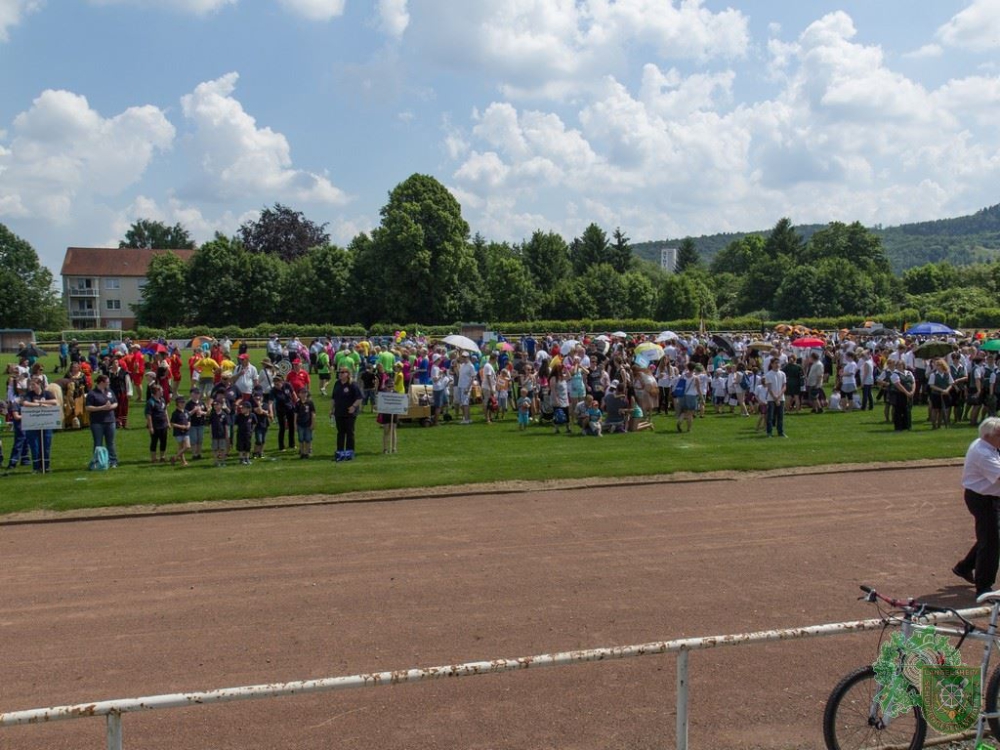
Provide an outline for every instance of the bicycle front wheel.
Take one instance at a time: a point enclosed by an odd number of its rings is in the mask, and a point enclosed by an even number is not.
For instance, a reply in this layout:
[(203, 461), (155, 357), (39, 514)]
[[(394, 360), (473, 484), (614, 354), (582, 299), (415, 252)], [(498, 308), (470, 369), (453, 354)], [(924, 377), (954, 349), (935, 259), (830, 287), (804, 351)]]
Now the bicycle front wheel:
[(833, 690), (826, 704), (823, 722), (824, 738), (828, 750), (864, 750), (870, 748), (898, 748), (906, 750), (919, 750), (923, 747), (927, 726), (919, 707), (894, 718), (885, 717), (874, 699), (879, 689), (872, 666), (866, 666), (858, 669), (846, 676)]

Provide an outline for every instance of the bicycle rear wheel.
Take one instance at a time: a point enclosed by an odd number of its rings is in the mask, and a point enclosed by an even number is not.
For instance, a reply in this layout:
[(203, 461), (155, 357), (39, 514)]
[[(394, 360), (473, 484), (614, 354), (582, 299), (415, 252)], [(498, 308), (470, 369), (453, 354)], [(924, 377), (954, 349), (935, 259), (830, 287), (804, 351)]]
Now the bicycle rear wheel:
[(893, 718), (884, 717), (874, 698), (879, 689), (872, 666), (865, 666), (845, 676), (833, 690), (826, 704), (823, 721), (824, 738), (828, 750), (865, 750), (869, 748), (898, 748), (906, 750), (919, 750), (923, 747), (927, 726), (920, 709), (914, 708), (909, 712)]

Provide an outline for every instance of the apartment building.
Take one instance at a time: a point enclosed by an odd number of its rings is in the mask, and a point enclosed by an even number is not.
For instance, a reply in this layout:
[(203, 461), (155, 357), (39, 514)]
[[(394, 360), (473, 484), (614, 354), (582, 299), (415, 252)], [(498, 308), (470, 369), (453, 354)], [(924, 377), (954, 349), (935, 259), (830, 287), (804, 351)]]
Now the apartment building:
[(91, 248), (69, 247), (66, 252), (61, 270), (63, 291), (72, 328), (80, 329), (108, 329), (129, 330), (135, 327), (134, 306), (140, 302), (150, 261), (157, 253), (172, 252), (187, 262), (193, 255), (195, 250), (173, 250), (122, 248)]

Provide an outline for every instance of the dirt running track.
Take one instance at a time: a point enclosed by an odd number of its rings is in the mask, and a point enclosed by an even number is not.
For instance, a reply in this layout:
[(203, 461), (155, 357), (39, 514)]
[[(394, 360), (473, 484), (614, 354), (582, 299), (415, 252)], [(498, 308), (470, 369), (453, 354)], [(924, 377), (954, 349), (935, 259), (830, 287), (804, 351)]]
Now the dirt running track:
[[(861, 581), (900, 595), (926, 595), (965, 606), (973, 593), (948, 570), (971, 541), (972, 525), (958, 490), (961, 468), (950, 467), (697, 483), (306, 507), (0, 527), (0, 711), (530, 654), (873, 617), (873, 609), (855, 600)], [(125, 747), (130, 750), (302, 748), (673, 748), (675, 658), (654, 657), (347, 692), (125, 715)], [(694, 748), (821, 747), (820, 717), (827, 693), (844, 671), (874, 657), (875, 635), (860, 635), (698, 652), (691, 654), (691, 741)], [(95, 718), (0, 730), (3, 750), (103, 748), (105, 720)]]

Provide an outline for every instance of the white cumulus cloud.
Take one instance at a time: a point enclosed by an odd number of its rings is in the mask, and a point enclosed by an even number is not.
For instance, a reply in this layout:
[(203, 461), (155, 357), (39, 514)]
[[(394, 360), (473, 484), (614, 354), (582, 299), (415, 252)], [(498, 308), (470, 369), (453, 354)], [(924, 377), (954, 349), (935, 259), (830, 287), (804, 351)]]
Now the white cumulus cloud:
[(768, 40), (769, 68), (777, 91), (755, 101), (733, 102), (738, 69), (718, 69), (716, 65), (669, 67), (646, 61), (639, 81), (630, 85), (614, 75), (602, 76), (557, 111), (523, 108), (501, 99), (473, 111), (464, 128), (449, 120), (448, 143), (461, 142), (465, 149), (449, 149), (456, 167), (451, 176), (475, 227), (498, 227), (502, 239), (518, 239), (514, 229), (541, 207), (564, 233), (579, 234), (578, 223), (599, 216), (607, 226), (622, 225), (634, 239), (769, 226), (786, 214), (801, 223), (835, 220), (894, 223), (956, 213), (986, 204), (1000, 178), (1000, 134), (993, 125), (1000, 114), (1000, 76), (983, 75), (954, 79), (930, 88), (893, 69), (879, 45), (861, 43), (852, 17), (838, 10), (815, 20), (790, 41)]
[(316, 21), (328, 21), (343, 14), (346, 0), (279, 0), (280, 4), (289, 11), (306, 19)]
[(410, 22), (407, 0), (378, 0), (377, 7), (380, 28), (388, 35), (397, 39), (402, 37)]
[(256, 197), (337, 205), (345, 203), (348, 197), (325, 176), (292, 167), (291, 147), (284, 135), (267, 127), (258, 127), (257, 122), (233, 95), (239, 74), (233, 72), (214, 80), (199, 84), (193, 92), (181, 98), (182, 112), (194, 128), (193, 143), (202, 172), (198, 179), (211, 197), (221, 200)]
[(229, 5), (236, 5), (239, 0), (90, 0), (94, 5), (131, 5), (137, 7), (157, 9), (161, 9), (198, 15), (207, 15), (215, 12)]
[(592, 90), (593, 83), (623, 67), (636, 49), (649, 50), (660, 58), (689, 60), (730, 59), (745, 56), (749, 45), (748, 19), (732, 8), (715, 13), (704, 6), (702, 0), (483, 0), (467, 3), (427, 0), (411, 20), (408, 38), (422, 54), (442, 65), (461, 70), (475, 69), (486, 71), (499, 80), (501, 91), (509, 98), (565, 99), (578, 92)]
[(938, 29), (936, 36), (946, 46), (968, 49), (978, 53), (1000, 48), (1000, 0), (973, 0), (973, 2)]
[(42, 0), (0, 0), (0, 42), (4, 42), (8, 41), (10, 28), (19, 24), (25, 15), (31, 12), (38, 10), (42, 4)]
[(4, 178), (0, 186), (0, 214), (31, 216), (57, 221), (66, 221), (76, 198), (81, 194), (107, 196), (117, 195), (140, 179), (156, 153), (170, 148), (176, 131), (160, 109), (149, 105), (130, 108), (109, 119), (92, 109), (85, 97), (68, 91), (47, 90), (35, 99), (31, 108), (14, 118), (9, 146), (0, 150), (0, 171)]

